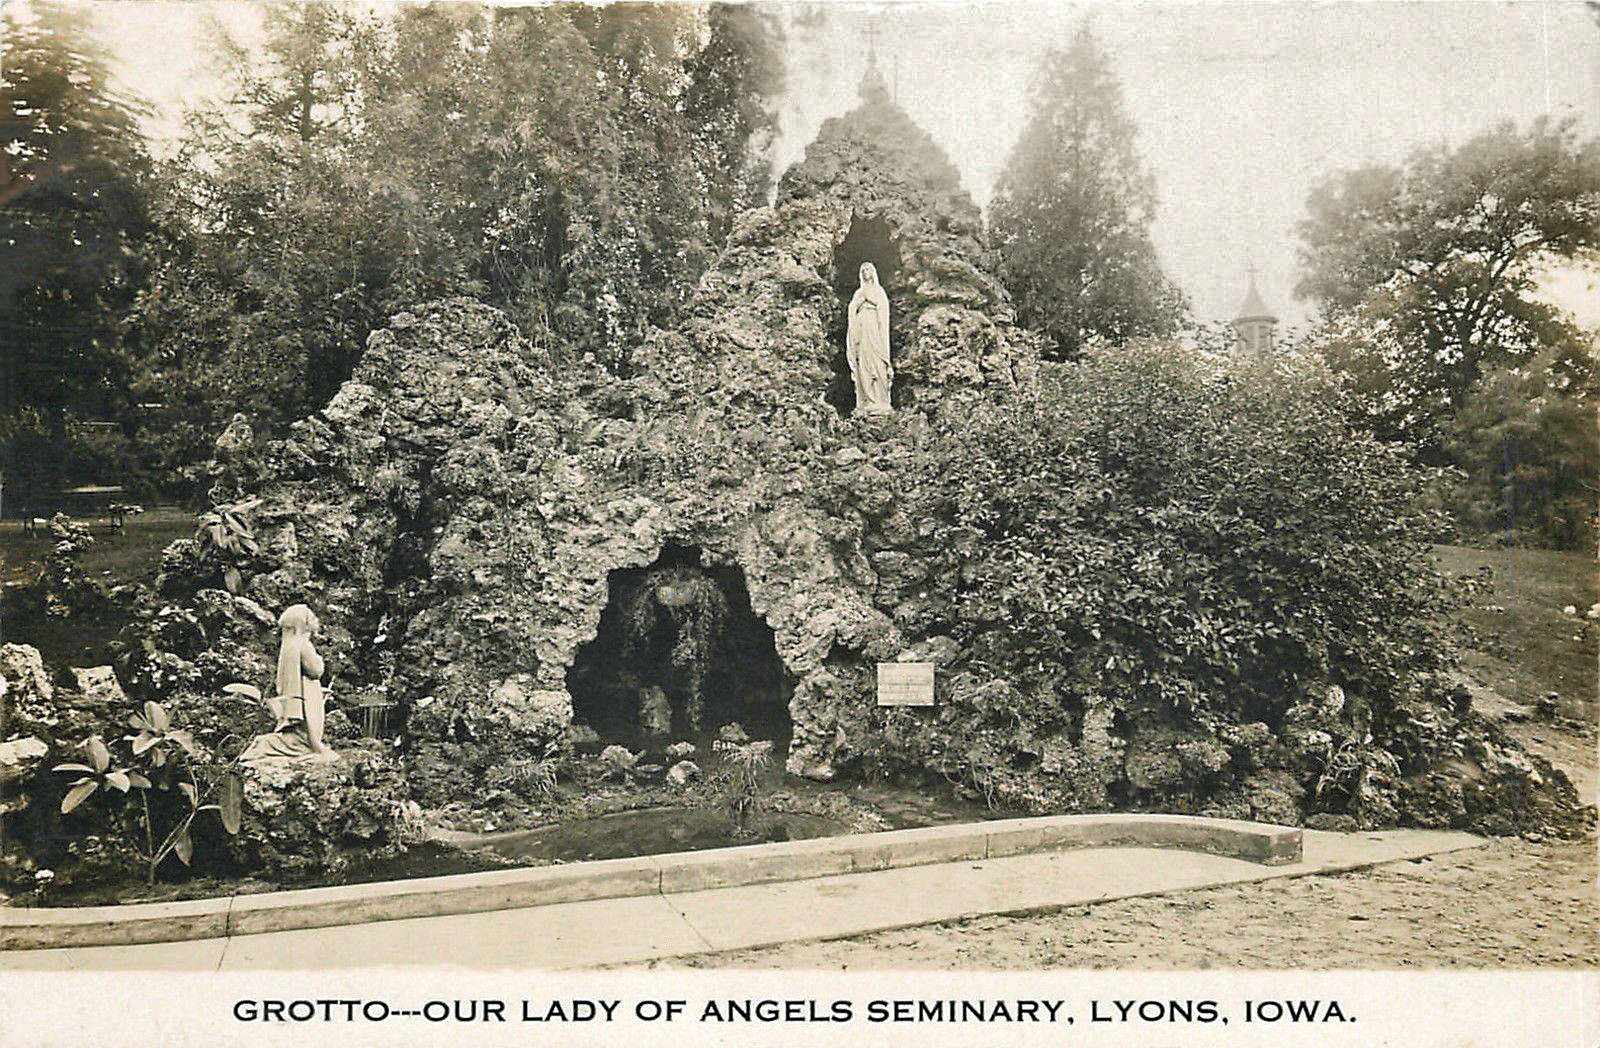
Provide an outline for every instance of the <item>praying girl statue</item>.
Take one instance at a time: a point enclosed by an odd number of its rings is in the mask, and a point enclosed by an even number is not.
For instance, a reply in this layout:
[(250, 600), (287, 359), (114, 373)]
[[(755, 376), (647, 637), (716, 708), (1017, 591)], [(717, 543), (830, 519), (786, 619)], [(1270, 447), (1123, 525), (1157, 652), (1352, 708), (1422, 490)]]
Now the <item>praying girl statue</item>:
[(280, 617), (281, 640), (277, 663), (276, 693), (263, 701), (276, 722), (273, 733), (256, 736), (241, 756), (246, 761), (266, 757), (300, 758), (310, 760), (332, 760), (336, 754), (324, 743), (325, 697), (321, 686), (326, 664), (312, 643), (313, 634), (321, 627), (317, 616), (305, 604), (296, 604), (285, 610)]
[(846, 350), (856, 394), (855, 415), (884, 415), (892, 413), (891, 396), (893, 370), (890, 357), (888, 300), (873, 263), (863, 262), (859, 271), (859, 286), (849, 304)]

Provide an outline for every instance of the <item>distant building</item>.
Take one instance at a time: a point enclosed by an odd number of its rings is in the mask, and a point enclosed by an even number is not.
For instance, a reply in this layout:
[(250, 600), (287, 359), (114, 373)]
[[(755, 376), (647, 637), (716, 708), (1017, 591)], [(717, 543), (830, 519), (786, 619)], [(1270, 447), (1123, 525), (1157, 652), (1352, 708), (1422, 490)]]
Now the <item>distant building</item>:
[(1249, 272), (1247, 293), (1235, 317), (1231, 322), (1237, 337), (1237, 346), (1241, 351), (1261, 355), (1271, 354), (1275, 347), (1275, 334), (1278, 318), (1266, 306), (1257, 288), (1253, 266)]

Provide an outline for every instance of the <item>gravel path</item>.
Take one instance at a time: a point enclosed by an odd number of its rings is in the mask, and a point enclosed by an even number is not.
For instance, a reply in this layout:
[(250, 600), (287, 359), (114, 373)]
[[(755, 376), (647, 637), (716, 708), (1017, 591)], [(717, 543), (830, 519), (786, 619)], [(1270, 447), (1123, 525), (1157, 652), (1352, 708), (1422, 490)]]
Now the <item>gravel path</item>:
[(1481, 848), (1344, 875), (1281, 880), (1114, 903), (1025, 918), (990, 918), (882, 933), (851, 940), (802, 943), (659, 963), (664, 967), (823, 969), (994, 969), (1127, 968), (1137, 969), (1280, 968), (1334, 969), (1600, 967), (1600, 909), (1596, 896), (1595, 842), (1540, 844), (1500, 839)]

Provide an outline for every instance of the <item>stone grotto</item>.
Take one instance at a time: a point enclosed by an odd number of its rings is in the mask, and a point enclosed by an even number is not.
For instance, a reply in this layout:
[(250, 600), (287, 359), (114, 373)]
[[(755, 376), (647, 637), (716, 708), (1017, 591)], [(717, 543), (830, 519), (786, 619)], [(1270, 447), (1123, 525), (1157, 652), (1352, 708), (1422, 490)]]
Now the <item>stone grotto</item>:
[[(368, 743), (371, 758), (397, 765), (407, 801), (428, 810), (471, 801), (494, 769), (599, 744), (710, 734), (732, 720), (775, 744), (788, 772), (820, 782), (906, 766), (952, 777), (926, 755), (958, 748), (963, 702), (1010, 686), (970, 666), (927, 593), (927, 552), (953, 541), (938, 520), (912, 518), (897, 495), (900, 467), (960, 428), (972, 402), (1014, 394), (1041, 370), (1038, 338), (1018, 326), (975, 205), (940, 148), (891, 101), (874, 69), (867, 72), (859, 107), (830, 121), (778, 183), (774, 205), (745, 212), (678, 322), (634, 346), (632, 373), (623, 378), (529, 340), (498, 310), (464, 298), (422, 304), (372, 333), (363, 359), (329, 404), (278, 440), (257, 440), (239, 416), (218, 443), (212, 500), (248, 522), (256, 542), (251, 552), (182, 539), (165, 552), (157, 610), (129, 628), (122, 674), (132, 695), (169, 700), (213, 744), (254, 731), (224, 685), (271, 680), (272, 619), (302, 600), (316, 609), (336, 702), (392, 708), (395, 744)], [(892, 305), (893, 414), (851, 418), (850, 372), (844, 358), (845, 311), (860, 262), (874, 263)], [(1110, 710), (1089, 710), (1075, 736), (1052, 741), (1051, 766), (1081, 810), (1116, 806), (1140, 761)], [(1218, 780), (1229, 751), (1213, 744), (1214, 813), (1299, 822), (1294, 790), (1247, 769)], [(935, 664), (937, 706), (886, 711), (875, 704), (876, 664), (893, 659)]]
[[(959, 420), (963, 402), (1016, 387), (1037, 364), (1036, 339), (1015, 326), (1007, 294), (992, 275), (979, 212), (936, 144), (890, 102), (874, 70), (862, 84), (863, 105), (825, 125), (803, 160), (782, 176), (775, 205), (742, 214), (718, 265), (704, 276), (681, 324), (652, 334), (634, 352), (636, 378), (620, 379), (589, 366), (549, 368), (551, 348), (531, 344), (496, 310), (464, 298), (436, 303), (397, 316), (373, 337), (355, 374), (320, 413), (296, 424), (288, 440), (257, 445), (241, 418), (218, 445), (216, 503), (249, 501), (261, 552), (243, 561), (187, 541), (170, 550), (162, 587), (173, 596), (218, 590), (227, 565), (241, 571), (243, 596), (270, 609), (301, 598), (321, 609), (335, 690), (376, 690), (403, 708), (411, 788), (425, 804), (461, 794), (490, 762), (556, 751), (579, 708), (596, 728), (638, 730), (638, 703), (606, 691), (684, 688), (683, 682), (628, 680), (629, 668), (599, 664), (612, 623), (651, 570), (675, 570), (707, 581), (736, 622), (726, 643), (758, 647), (745, 681), (724, 670), (705, 681), (707, 715), (739, 712), (786, 735), (788, 770), (824, 781), (877, 749), (873, 683), (877, 661), (929, 657), (950, 667), (949, 641), (918, 628), (916, 547), (931, 538), (930, 525), (896, 512), (892, 463)], [(843, 312), (861, 260), (876, 263), (893, 305), (894, 415), (849, 419)], [(671, 716), (687, 728), (681, 696)]]

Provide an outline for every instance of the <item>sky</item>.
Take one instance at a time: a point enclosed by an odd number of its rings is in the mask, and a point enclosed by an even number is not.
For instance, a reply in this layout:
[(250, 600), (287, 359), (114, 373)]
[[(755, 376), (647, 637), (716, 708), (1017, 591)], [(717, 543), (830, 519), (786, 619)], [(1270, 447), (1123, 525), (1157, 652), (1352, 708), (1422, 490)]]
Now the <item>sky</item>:
[[(871, 37), (900, 104), (943, 145), (976, 199), (984, 204), (1028, 113), (1030, 80), (1043, 52), (1064, 44), (1085, 17), (1112, 59), (1162, 202), (1152, 231), (1164, 266), (1187, 292), (1199, 320), (1229, 319), (1244, 295), (1247, 267), (1254, 266), (1265, 301), (1289, 323), (1303, 319), (1308, 307), (1290, 297), (1297, 273), (1295, 228), (1313, 184), (1330, 173), (1364, 164), (1397, 162), (1420, 144), (1456, 144), (1504, 119), (1523, 124), (1541, 115), (1575, 118), (1586, 136), (1600, 133), (1600, 20), (1578, 1), (1298, 3), (815, 3), (774, 5), (785, 25), (790, 78), (779, 103), (778, 169), (798, 158), (824, 119), (852, 108)], [(97, 5), (96, 20), (116, 56), (121, 83), (156, 106), (149, 128), (158, 145), (177, 129), (184, 106), (215, 92), (206, 25), (216, 18), (249, 40), (256, 17), (252, 4), (126, 0)], [(1593, 272), (1565, 271), (1550, 279), (1547, 294), (1587, 323), (1600, 325), (1600, 287)]]

